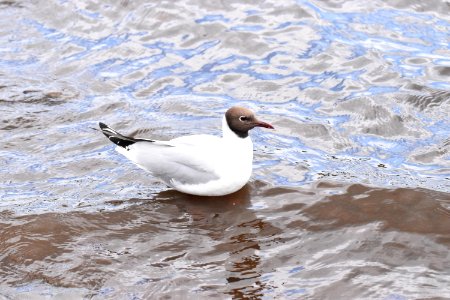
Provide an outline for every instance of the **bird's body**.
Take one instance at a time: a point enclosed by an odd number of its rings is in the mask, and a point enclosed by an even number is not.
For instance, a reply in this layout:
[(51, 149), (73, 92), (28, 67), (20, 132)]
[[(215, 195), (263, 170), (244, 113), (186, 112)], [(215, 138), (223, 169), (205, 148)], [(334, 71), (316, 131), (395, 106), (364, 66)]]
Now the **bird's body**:
[[(222, 122), (222, 137), (207, 135), (195, 135), (185, 136), (166, 141), (157, 141), (145, 139), (136, 139), (122, 135), (101, 122), (100, 127), (105, 135), (118, 146), (116, 150), (136, 164), (178, 191), (190, 194), (204, 196), (219, 196), (232, 193), (242, 188), (248, 181), (252, 173), (253, 145), (249, 135), (244, 133), (256, 126), (274, 128), (270, 125), (256, 120), (242, 130), (234, 128), (229, 117), (225, 116)], [(243, 117), (248, 111), (239, 107), (238, 118)]]

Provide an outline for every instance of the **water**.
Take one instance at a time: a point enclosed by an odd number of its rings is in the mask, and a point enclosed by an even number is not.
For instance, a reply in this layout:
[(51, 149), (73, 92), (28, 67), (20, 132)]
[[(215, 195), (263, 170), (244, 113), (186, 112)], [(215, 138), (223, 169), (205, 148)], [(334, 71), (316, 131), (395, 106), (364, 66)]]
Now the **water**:
[[(291, 299), (364, 298), (381, 299), (450, 298), (450, 162), (450, 82), (450, 7), (445, 1), (378, 1), (216, 2), (196, 0), (185, 3), (132, 1), (92, 1), (88, 3), (65, 1), (0, 1), (0, 129), (2, 141), (0, 160), (0, 295), (5, 298), (92, 298), (96, 299), (221, 298)], [(254, 130), (255, 158), (253, 179), (238, 193), (217, 199), (197, 198), (172, 191), (122, 158), (99, 132), (92, 130), (100, 120), (130, 134), (165, 139), (192, 133), (220, 133), (221, 114), (232, 105), (245, 105), (276, 127), (276, 131)]]

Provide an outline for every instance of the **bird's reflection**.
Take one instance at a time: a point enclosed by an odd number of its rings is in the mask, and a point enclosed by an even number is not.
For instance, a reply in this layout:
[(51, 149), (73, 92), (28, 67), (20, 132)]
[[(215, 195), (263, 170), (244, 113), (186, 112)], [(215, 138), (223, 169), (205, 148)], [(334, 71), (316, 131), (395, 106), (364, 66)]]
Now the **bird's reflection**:
[[(35, 278), (46, 278), (58, 286), (75, 285), (92, 289), (113, 284), (108, 274), (114, 265), (134, 268), (135, 276), (148, 279), (148, 285), (143, 292), (144, 298), (153, 298), (156, 285), (172, 284), (166, 279), (168, 269), (176, 270), (171, 279), (176, 282), (185, 276), (199, 276), (191, 282), (205, 290), (213, 290), (219, 294), (232, 295), (233, 298), (260, 298), (266, 286), (261, 280), (262, 269), (260, 256), (261, 240), (279, 230), (257, 216), (252, 208), (251, 198), (257, 194), (249, 185), (234, 194), (221, 197), (196, 197), (173, 191), (164, 191), (145, 199), (115, 200), (105, 204), (105, 209), (92, 212), (51, 213), (34, 216), (25, 216), (18, 221), (8, 220), (9, 226), (3, 233), (7, 236), (19, 236), (27, 243), (6, 243), (0, 247), (4, 252), (18, 254), (5, 256), (4, 261), (15, 260), (14, 272), (2, 274), (11, 282), (23, 282), (15, 275), (30, 269), (28, 265), (30, 261), (37, 265), (48, 258), (57, 271), (62, 261), (71, 261), (71, 277), (52, 275), (52, 269), (37, 269), (28, 272)], [(212, 278), (213, 284), (209, 284), (207, 278)], [(154, 273), (166, 274), (162, 278)], [(136, 268), (136, 257), (140, 262)]]
[(261, 280), (262, 268), (259, 253), (261, 249), (259, 236), (279, 230), (256, 216), (255, 212), (251, 207), (252, 188), (247, 184), (243, 189), (230, 195), (219, 197), (199, 197), (182, 194), (175, 191), (169, 191), (158, 194), (157, 199), (169, 200), (192, 217), (192, 226), (199, 229), (206, 229), (206, 233), (216, 245), (215, 250), (228, 254), (224, 264), (226, 272), (226, 286), (223, 292), (237, 299), (246, 298), (257, 299), (263, 297), (263, 291), (267, 288)]

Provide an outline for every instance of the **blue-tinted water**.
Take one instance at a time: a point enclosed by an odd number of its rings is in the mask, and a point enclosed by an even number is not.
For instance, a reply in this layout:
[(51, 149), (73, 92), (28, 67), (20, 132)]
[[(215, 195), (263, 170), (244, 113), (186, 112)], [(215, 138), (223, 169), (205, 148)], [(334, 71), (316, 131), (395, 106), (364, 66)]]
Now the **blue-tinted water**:
[[(4, 235), (27, 242), (4, 242), (1, 268), (6, 298), (17, 293), (45, 294), (70, 293), (86, 296), (143, 298), (156, 295), (154, 280), (146, 277), (148, 269), (159, 274), (160, 292), (177, 297), (189, 291), (198, 296), (289, 298), (305, 297), (324, 298), (340, 294), (360, 298), (404, 299), (436, 296), (450, 297), (444, 287), (448, 281), (448, 256), (441, 248), (448, 245), (450, 176), (450, 92), (449, 7), (445, 1), (409, 2), (306, 1), (253, 3), (193, 1), (184, 3), (131, 1), (75, 3), (68, 1), (33, 2), (9, 1), (0, 4), (0, 97), (2, 145), (0, 171), (0, 208), (3, 212)], [(126, 133), (166, 140), (184, 134), (208, 133), (220, 135), (221, 114), (232, 105), (245, 105), (276, 127), (276, 131), (255, 131), (252, 136), (255, 146), (254, 174), (242, 205), (205, 208), (177, 193), (163, 196), (168, 187), (129, 163), (94, 129), (100, 120)], [(121, 277), (133, 267), (132, 259), (98, 255), (112, 266), (110, 270), (84, 258), (79, 245), (89, 249), (95, 238), (107, 237), (101, 247), (114, 248), (114, 223), (121, 219), (130, 220), (123, 242), (139, 246), (139, 264), (153, 252), (174, 262), (167, 265), (139, 268), (129, 279), (144, 282), (137, 291), (131, 283), (118, 284), (108, 279)], [(73, 239), (52, 230), (38, 240), (50, 241), (39, 257), (26, 251), (36, 248), (26, 226), (35, 222), (43, 226), (53, 218), (39, 219), (42, 213), (56, 214), (73, 221)], [(152, 242), (139, 244), (136, 239), (146, 240), (144, 233), (135, 228), (132, 215), (145, 221), (147, 217), (168, 221), (158, 228), (144, 228), (154, 236)], [(71, 260), (76, 271), (92, 263), (97, 272), (90, 284), (83, 284), (84, 272), (66, 277), (60, 259)], [(158, 249), (170, 230), (171, 216), (180, 214), (180, 227), (173, 228), (173, 239), (183, 246)], [(12, 259), (13, 252), (32, 260), (31, 278), (20, 281), (28, 263)], [(411, 247), (421, 257), (436, 255), (433, 262), (407, 258)], [(209, 268), (197, 267), (193, 261), (207, 265), (216, 261), (210, 278), (199, 274)], [(247, 270), (238, 273), (237, 262), (248, 258)], [(345, 226), (335, 229), (324, 226), (330, 219)], [(195, 249), (200, 246), (231, 250), (212, 252)], [(162, 269), (172, 267), (173, 286)], [(111, 222), (101, 223), (105, 211), (111, 212)], [(245, 243), (259, 245), (248, 256)], [(184, 228), (193, 226), (201, 231), (190, 231), (186, 240)], [(395, 263), (383, 261), (393, 253), (397, 254)], [(266, 237), (263, 227), (278, 228)], [(105, 227), (93, 236), (88, 233), (97, 226)], [(210, 217), (208, 208), (219, 214), (218, 220)], [(70, 255), (52, 251), (53, 247), (65, 249)], [(340, 203), (339, 195), (345, 195), (350, 203)], [(147, 215), (134, 214), (142, 205)], [(225, 232), (237, 232), (216, 235), (214, 226)], [(234, 242), (241, 233), (246, 236), (241, 243)], [(329, 237), (337, 234), (345, 235), (338, 241)], [(257, 275), (243, 280), (247, 271)], [(242, 216), (227, 220), (228, 214)], [(55, 228), (65, 226), (57, 220)], [(222, 201), (234, 203), (234, 198)]]

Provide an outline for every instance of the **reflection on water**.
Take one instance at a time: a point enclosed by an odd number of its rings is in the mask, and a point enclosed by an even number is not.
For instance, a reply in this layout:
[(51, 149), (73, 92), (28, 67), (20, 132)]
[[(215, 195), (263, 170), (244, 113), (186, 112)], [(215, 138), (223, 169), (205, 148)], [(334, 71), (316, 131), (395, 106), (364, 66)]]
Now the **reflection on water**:
[[(337, 294), (345, 298), (403, 299), (433, 297), (449, 297), (450, 185), (449, 61), (448, 34), (450, 30), (449, 7), (445, 1), (316, 1), (310, 0), (253, 2), (191, 0), (186, 2), (106, 1), (19, 1), (0, 1), (0, 131), (2, 139), (0, 159), (0, 295), (10, 299), (19, 296), (147, 299), (168, 297), (182, 298), (192, 294), (198, 298), (329, 298)], [(131, 134), (163, 139), (194, 133), (220, 134), (220, 117), (227, 108), (235, 104), (248, 106), (276, 126), (276, 132), (254, 131), (255, 155), (254, 177), (245, 190), (221, 199), (197, 198), (170, 191), (161, 182), (133, 166), (117, 153), (94, 128), (99, 120)]]
[[(266, 295), (274, 298), (304, 295), (313, 295), (320, 298), (338, 292), (351, 298), (360, 295), (376, 298), (399, 292), (405, 296), (444, 296), (448, 280), (450, 211), (442, 206), (450, 204), (447, 194), (438, 192), (430, 193), (426, 190), (400, 189), (389, 190), (358, 185), (345, 186), (321, 182), (312, 189), (298, 191), (286, 188), (274, 188), (258, 183), (226, 197), (202, 199), (172, 191), (162, 192), (147, 200), (131, 199), (125, 209), (109, 209), (114, 206), (120, 206), (122, 201), (110, 201), (102, 212), (86, 212), (50, 213), (18, 217), (6, 212), (2, 214), (1, 273), (2, 283), (10, 287), (6, 291), (25, 296), (36, 291), (43, 293), (49, 285), (55, 287), (49, 294), (65, 293), (98, 297), (133, 297), (144, 299), (163, 296), (184, 297), (187, 291), (200, 297), (209, 297), (260, 298)], [(267, 208), (257, 208), (253, 204), (260, 201), (268, 202)]]

